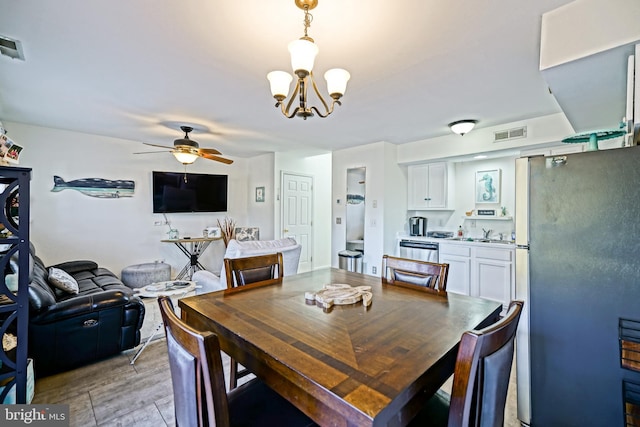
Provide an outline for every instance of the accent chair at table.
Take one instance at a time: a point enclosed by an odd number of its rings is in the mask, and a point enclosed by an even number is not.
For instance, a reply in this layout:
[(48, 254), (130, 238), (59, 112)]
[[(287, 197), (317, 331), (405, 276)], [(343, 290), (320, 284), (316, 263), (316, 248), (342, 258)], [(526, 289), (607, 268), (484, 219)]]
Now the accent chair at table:
[(512, 367), (515, 336), (523, 305), (523, 301), (512, 301), (504, 318), (484, 329), (468, 331), (463, 334), (458, 350), (451, 395), (439, 390), (428, 402), (422, 410), (410, 423), (410, 427), (440, 426), (457, 427), (502, 427), (504, 423), (504, 415), (510, 376)]
[(382, 262), (382, 281), (389, 284), (408, 287), (420, 290), (434, 292), (443, 294), (446, 292), (449, 264), (443, 263), (435, 263), (395, 257), (384, 255)]
[(176, 316), (171, 299), (161, 296), (158, 300), (164, 324), (174, 396), (176, 425), (185, 427), (198, 426), (315, 426), (311, 419), (261, 381), (254, 379), (227, 393), (225, 390), (223, 369), (218, 338), (214, 333), (197, 331), (184, 323)]

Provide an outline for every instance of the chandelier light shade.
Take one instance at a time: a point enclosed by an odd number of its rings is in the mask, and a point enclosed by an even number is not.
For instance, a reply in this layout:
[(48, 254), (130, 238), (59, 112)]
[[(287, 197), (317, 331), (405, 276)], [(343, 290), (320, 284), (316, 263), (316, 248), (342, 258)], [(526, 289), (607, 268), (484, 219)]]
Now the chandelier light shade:
[[(341, 105), (340, 98), (344, 95), (350, 75), (346, 70), (336, 68), (327, 71), (324, 76), (327, 82), (327, 89), (332, 100), (330, 107), (320, 93), (313, 76), (313, 71), (314, 62), (319, 50), (314, 41), (307, 33), (313, 18), (309, 11), (317, 6), (318, 0), (295, 0), (295, 4), (304, 11), (304, 36), (289, 43), (288, 48), (291, 58), (291, 66), (296, 79), (295, 87), (290, 99), (285, 101), (289, 93), (290, 86), (294, 77), (284, 71), (273, 71), (267, 74), (270, 85), (272, 95), (276, 100), (276, 107), (280, 107), (283, 114), (288, 118), (301, 117), (305, 120), (315, 115), (325, 118), (332, 113), (336, 104)], [(320, 110), (315, 106), (308, 106), (308, 91), (311, 87), (324, 108)], [(296, 99), (300, 100), (298, 106), (292, 108), (293, 104)]]
[(343, 69), (335, 68), (327, 71), (324, 76), (327, 82), (327, 88), (330, 95), (333, 99), (337, 95), (338, 99), (343, 96), (346, 90), (347, 83), (350, 78), (350, 73)]
[(461, 120), (450, 123), (448, 126), (450, 127), (451, 131), (462, 136), (463, 135), (469, 132), (474, 128), (477, 123), (477, 120)]
[(294, 72), (298, 77), (303, 78), (307, 76), (313, 69), (315, 58), (317, 55), (319, 50), (317, 46), (311, 41), (303, 39), (298, 39), (289, 43), (288, 48), (291, 58), (291, 65)]
[(172, 153), (177, 160), (183, 164), (191, 164), (197, 160), (199, 156), (195, 154), (184, 152), (176, 151), (172, 151)]
[(267, 77), (270, 82), (271, 91), (274, 98), (281, 100), (283, 100), (287, 97), (289, 90), (291, 82), (293, 78), (289, 73), (282, 71), (273, 71), (268, 73)]

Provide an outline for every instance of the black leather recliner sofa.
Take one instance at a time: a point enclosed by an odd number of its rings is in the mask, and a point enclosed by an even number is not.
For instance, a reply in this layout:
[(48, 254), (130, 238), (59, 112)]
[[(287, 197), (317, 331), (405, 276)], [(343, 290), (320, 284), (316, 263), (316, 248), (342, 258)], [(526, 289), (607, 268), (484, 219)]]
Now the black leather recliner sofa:
[(140, 341), (140, 330), (143, 322), (145, 310), (142, 301), (109, 270), (99, 267), (94, 261), (72, 261), (52, 266), (66, 271), (78, 282), (79, 294), (70, 294), (48, 284), (49, 268), (32, 252), (33, 266), (29, 288), (30, 315), (29, 326), (29, 357), (34, 359), (35, 375), (40, 377), (68, 370), (137, 346)]

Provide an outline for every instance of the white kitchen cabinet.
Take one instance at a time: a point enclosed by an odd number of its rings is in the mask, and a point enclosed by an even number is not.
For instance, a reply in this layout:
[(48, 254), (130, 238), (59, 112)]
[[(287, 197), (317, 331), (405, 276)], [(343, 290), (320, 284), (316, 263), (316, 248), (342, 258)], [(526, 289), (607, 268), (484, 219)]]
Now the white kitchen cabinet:
[(475, 247), (472, 261), (471, 282), (471, 295), (493, 300), (500, 302), (507, 308), (514, 292), (514, 286), (515, 284), (513, 263), (514, 249), (506, 249), (482, 247)]
[(413, 165), (408, 166), (408, 210), (417, 210), (448, 209), (450, 194), (453, 182), (453, 174), (450, 172), (451, 166), (444, 162)]
[(482, 243), (473, 243), (467, 244), (460, 242), (450, 243), (444, 242), (439, 244), (439, 263), (449, 263), (449, 270), (447, 282), (447, 291), (467, 295), (475, 296), (501, 302), (506, 309), (515, 294), (515, 273), (514, 264), (515, 250), (511, 248), (498, 248)]
[(470, 295), (470, 282), (471, 260), (471, 247), (457, 244), (451, 244), (441, 243), (439, 249), (439, 263), (448, 263), (449, 267), (447, 283), (447, 292), (451, 292), (466, 295)]

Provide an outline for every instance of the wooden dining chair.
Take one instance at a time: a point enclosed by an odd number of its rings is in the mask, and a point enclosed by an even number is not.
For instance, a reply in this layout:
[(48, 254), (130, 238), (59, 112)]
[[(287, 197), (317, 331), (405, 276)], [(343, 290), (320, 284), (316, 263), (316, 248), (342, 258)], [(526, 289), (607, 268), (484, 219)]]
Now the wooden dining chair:
[(523, 305), (523, 301), (512, 301), (506, 314), (501, 320), (483, 329), (464, 332), (462, 336), (457, 355), (451, 396), (440, 390), (434, 395), (411, 423), (411, 427), (437, 426), (460, 427), (503, 427), (505, 407), (513, 358), (514, 340)]
[[(238, 258), (224, 258), (227, 281), (227, 289), (234, 289), (256, 287), (276, 283), (281, 283), (283, 275), (283, 253), (277, 252), (278, 253), (250, 257)], [(230, 389), (236, 388), (239, 379), (252, 373), (246, 369), (239, 369), (238, 362), (231, 358), (230, 363)]]
[(227, 289), (258, 283), (260, 284), (277, 283), (281, 283), (283, 275), (283, 256), (281, 252), (270, 254), (250, 257), (236, 258), (224, 258), (227, 282)]
[(173, 389), (176, 425), (185, 427), (198, 426), (215, 426), (219, 427), (240, 426), (314, 426), (313, 421), (258, 379), (254, 379), (227, 393), (225, 389), (223, 369), (218, 338), (214, 333), (197, 331), (184, 323), (175, 314), (173, 305), (169, 297), (163, 296), (158, 299), (165, 330)]
[(449, 264), (444, 263), (442, 264), (401, 258), (384, 255), (382, 261), (382, 281), (385, 283), (417, 289), (425, 291), (443, 294), (446, 292)]

